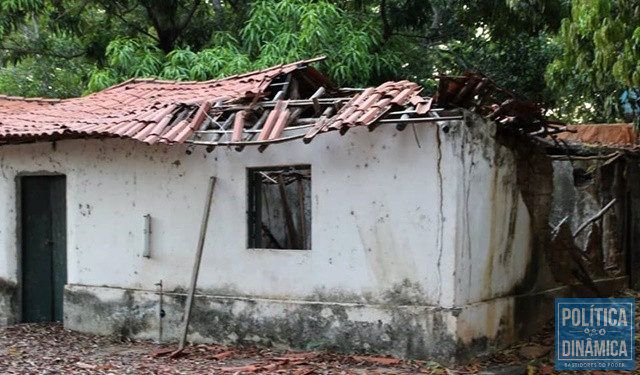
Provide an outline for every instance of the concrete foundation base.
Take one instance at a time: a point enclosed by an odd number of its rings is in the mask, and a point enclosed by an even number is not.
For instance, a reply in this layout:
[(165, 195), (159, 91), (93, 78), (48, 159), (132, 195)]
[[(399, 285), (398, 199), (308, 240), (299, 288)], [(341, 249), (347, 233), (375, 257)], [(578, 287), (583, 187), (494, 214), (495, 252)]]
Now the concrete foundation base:
[(5, 280), (0, 278), (0, 326), (5, 325), (12, 324), (17, 321), (17, 287), (15, 283), (11, 282)]
[[(476, 355), (486, 353), (532, 334), (554, 315), (553, 298), (568, 297), (585, 294), (581, 287), (562, 287), (540, 293), (500, 298), (450, 309), (427, 306), (372, 305), (303, 301), (294, 301), (202, 295), (196, 297), (191, 321), (189, 340), (193, 342), (213, 342), (221, 344), (266, 346), (282, 349), (307, 350), (333, 349), (338, 351), (386, 354), (407, 358), (436, 360), (445, 363), (462, 362)], [(157, 340), (159, 327), (158, 310), (159, 295), (151, 291), (89, 286), (68, 285), (65, 292), (64, 319), (65, 327), (77, 331), (107, 335), (120, 335), (142, 339)], [(186, 298), (185, 294), (164, 294), (164, 309), (167, 315), (162, 320), (164, 340), (177, 340), (180, 334)], [(603, 291), (614, 291), (625, 287), (629, 281), (626, 277), (597, 281)]]
[[(224, 344), (255, 345), (286, 349), (311, 350), (332, 349), (340, 351), (386, 353), (398, 356), (420, 358), (437, 357), (452, 360), (451, 356), (455, 351), (455, 315), (458, 311), (424, 306), (392, 306), (242, 298), (196, 295), (191, 319), (189, 340), (195, 342), (214, 342)], [(146, 291), (72, 285), (67, 287), (65, 294), (65, 327), (83, 332), (107, 335), (118, 334), (144, 339), (156, 340), (158, 336), (158, 293)], [(181, 328), (186, 296), (182, 294), (165, 294), (163, 299), (166, 316), (162, 319), (163, 335), (166, 340), (178, 340)]]

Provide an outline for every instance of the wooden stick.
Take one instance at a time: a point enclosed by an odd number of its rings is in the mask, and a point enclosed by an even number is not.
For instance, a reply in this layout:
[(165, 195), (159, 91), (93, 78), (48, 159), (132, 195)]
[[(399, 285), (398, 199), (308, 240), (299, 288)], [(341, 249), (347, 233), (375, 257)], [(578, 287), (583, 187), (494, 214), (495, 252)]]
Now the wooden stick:
[[(409, 114), (411, 113), (415, 113), (415, 109), (414, 106), (410, 106), (409, 108), (408, 106), (406, 113), (402, 114), (400, 118), (402, 119), (406, 119), (410, 118)], [(402, 124), (397, 124), (396, 127), (397, 130), (401, 131), (405, 129), (407, 125), (407, 123), (400, 123)]]
[(565, 127), (556, 127), (551, 130), (547, 128), (543, 128), (539, 130), (527, 133), (525, 134), (528, 136), (551, 135), (567, 132), (571, 133), (575, 133), (576, 131), (568, 129)]
[[(265, 110), (261, 116), (251, 128), (243, 131), (243, 134), (248, 133), (249, 135), (243, 139), (243, 142), (251, 141), (252, 138), (257, 134), (261, 132), (261, 128), (266, 121), (271, 111), (272, 110)], [(244, 145), (239, 145), (234, 149), (239, 152), (244, 149)]]
[(389, 119), (389, 118), (376, 121), (379, 123), (410, 123), (431, 122), (444, 121), (455, 120), (459, 120), (463, 119), (463, 116), (445, 116), (441, 117), (423, 117), (415, 118), (401, 119), (403, 118), (397, 119)]
[(281, 173), (278, 176), (278, 181), (279, 191), (281, 198), (283, 209), (283, 216), (284, 216), (288, 234), (287, 239), (287, 243), (290, 249), (296, 248), (300, 248), (295, 245), (298, 245), (297, 237), (291, 211), (286, 197), (286, 193), (284, 180)]
[[(329, 98), (304, 99), (290, 100), (290, 107), (307, 106), (305, 107), (313, 106), (315, 101), (320, 105), (332, 105), (336, 102), (340, 103), (350, 101), (352, 97), (340, 97), (336, 98), (328, 97)], [(277, 103), (276, 98), (280, 99), (284, 98), (285, 95), (277, 96), (272, 100), (259, 102), (254, 105), (231, 105), (217, 109), (219, 112), (235, 112), (241, 110), (249, 110), (255, 107), (268, 108), (270, 109), (275, 107)], [(435, 111), (443, 111), (444, 109), (437, 108)]]
[[(407, 109), (402, 111), (395, 111), (387, 113), (387, 115), (391, 116), (392, 115), (414, 114), (418, 114), (417, 113), (414, 109), (413, 110), (409, 109), (410, 108), (414, 108), (412, 105)], [(442, 108), (432, 108), (427, 112), (441, 112), (445, 110)]]
[(603, 162), (600, 166), (601, 167), (607, 166), (608, 165), (612, 163), (616, 160), (623, 155), (622, 152), (617, 152), (617, 155), (616, 155), (609, 159)]
[(591, 223), (597, 220), (601, 217), (614, 205), (617, 200), (618, 199), (614, 198), (605, 206), (597, 213), (586, 221), (574, 232), (573, 237), (577, 237), (580, 233), (582, 231)]
[(158, 343), (162, 343), (163, 337), (163, 324), (162, 319), (164, 318), (163, 301), (163, 281), (161, 280), (160, 279), (159, 283), (154, 284), (159, 287), (159, 294), (158, 317)]
[(300, 98), (299, 87), (299, 83), (297, 79), (293, 78), (290, 83), (289, 88), (289, 99), (295, 100), (299, 100)]
[[(285, 97), (291, 80), (291, 73), (287, 77), (285, 84), (281, 90), (277, 92), (274, 97), (272, 102), (277, 104), (281, 99)], [(254, 125), (249, 130), (256, 130), (261, 129), (268, 118), (270, 114), (271, 110), (266, 110)], [(251, 141), (256, 134), (250, 133), (243, 141)], [(239, 152), (243, 150), (245, 146), (244, 144), (240, 144), (235, 147), (235, 150)]]
[(220, 142), (212, 143), (205, 141), (186, 141), (184, 142), (197, 145), (214, 146), (236, 146), (241, 147), (255, 145), (272, 144), (281, 143), (302, 138), (306, 135), (304, 133), (291, 136), (278, 138), (277, 139), (260, 141), (255, 141), (233, 142)]
[[(289, 126), (284, 129), (284, 131), (297, 130), (309, 128), (313, 127), (313, 125), (321, 118), (310, 118), (308, 119), (299, 119), (293, 124), (301, 124), (294, 126)], [(226, 134), (233, 133), (233, 130), (209, 130), (205, 131), (197, 132), (200, 134)], [(242, 133), (249, 134), (256, 134), (261, 132), (261, 130), (246, 129)], [(237, 142), (243, 142), (241, 140)]]
[(299, 177), (298, 182), (299, 211), (300, 233), (300, 237), (301, 235), (300, 241), (302, 250), (307, 248), (306, 243), (306, 233), (305, 210), (305, 199), (304, 192), (303, 179)]
[(616, 157), (622, 154), (619, 152), (613, 152), (613, 153), (605, 155), (582, 156), (557, 155), (550, 155), (549, 158), (556, 160), (591, 160), (608, 159)]
[[(318, 102), (319, 98), (323, 96), (326, 92), (325, 88), (321, 86), (317, 90), (310, 98), (310, 99), (313, 103), (314, 107), (317, 102)], [(302, 113), (306, 108), (296, 108), (292, 113), (289, 120), (287, 124), (287, 126), (296, 121)], [(316, 113), (318, 112), (317, 110)]]
[(275, 243), (276, 248), (281, 249), (283, 249), (283, 247), (275, 237), (267, 225), (266, 225), (262, 222), (261, 221), (261, 225), (263, 233), (271, 240), (274, 245)]
[(182, 333), (177, 352), (179, 352), (183, 350), (185, 346), (193, 303), (202, 256), (203, 250), (209, 218), (216, 178), (212, 176), (209, 180), (208, 190), (201, 225), (199, 237), (192, 274), (189, 293), (187, 299)]
[[(232, 113), (226, 120), (223, 124), (221, 130), (227, 130), (234, 122), (237, 113)], [(214, 142), (218, 141), (222, 138), (223, 134), (217, 134), (219, 135), (214, 135), (213, 140)]]

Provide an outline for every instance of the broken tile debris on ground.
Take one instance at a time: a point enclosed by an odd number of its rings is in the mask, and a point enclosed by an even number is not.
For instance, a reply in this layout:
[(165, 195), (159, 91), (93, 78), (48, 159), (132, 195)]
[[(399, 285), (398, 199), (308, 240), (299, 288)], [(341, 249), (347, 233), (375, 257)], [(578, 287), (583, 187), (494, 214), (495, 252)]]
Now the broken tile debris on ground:
[[(145, 341), (134, 341), (114, 336), (104, 337), (79, 333), (63, 329), (60, 324), (21, 324), (0, 328), (0, 374), (80, 374), (97, 375), (142, 374), (292, 374), (296, 375), (319, 374), (441, 374), (445, 375), (480, 374), (492, 375), (503, 374), (586, 374), (597, 375), (632, 374), (636, 371), (579, 371), (561, 372), (553, 370), (554, 346), (553, 325), (552, 321), (544, 330), (529, 340), (514, 345), (491, 356), (476, 359), (468, 365), (447, 368), (434, 362), (396, 359), (391, 357), (343, 354), (331, 352), (290, 352), (253, 348), (238, 348), (209, 344), (192, 345), (180, 355), (171, 355), (176, 347), (175, 343), (157, 344)], [(636, 332), (640, 332), (640, 304), (636, 303)], [(638, 298), (640, 293), (628, 291), (619, 296)], [(636, 368), (640, 369), (640, 359), (639, 355)], [(637, 340), (636, 353), (640, 349)]]
[[(388, 357), (349, 355), (330, 352), (299, 353), (295, 352), (283, 352), (254, 348), (235, 348), (217, 345), (194, 345), (189, 347), (179, 356), (170, 356), (176, 347), (176, 343), (157, 344), (150, 342), (83, 334), (63, 329), (60, 324), (22, 324), (0, 328), (0, 374), (190, 374), (298, 374), (449, 374), (448, 370), (437, 364), (424, 361), (407, 361)], [(476, 373), (477, 369), (467, 368), (465, 373)]]

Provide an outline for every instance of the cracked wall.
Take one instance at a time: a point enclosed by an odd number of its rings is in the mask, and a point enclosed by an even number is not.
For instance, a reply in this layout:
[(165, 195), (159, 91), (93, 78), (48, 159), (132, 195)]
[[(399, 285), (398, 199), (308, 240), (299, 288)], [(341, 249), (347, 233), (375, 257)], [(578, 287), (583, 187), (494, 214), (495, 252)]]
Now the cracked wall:
[[(317, 138), (309, 145), (293, 142), (270, 146), (263, 154), (249, 148), (240, 154), (221, 147), (208, 154), (200, 149), (186, 156), (184, 146), (147, 146), (128, 140), (82, 140), (0, 147), (0, 204), (8, 220), (0, 223), (0, 243), (6, 245), (2, 256), (10, 261), (0, 265), (0, 276), (19, 281), (14, 178), (18, 173), (44, 171), (67, 175), (68, 284), (65, 299), (65, 326), (82, 331), (153, 338), (157, 329), (155, 283), (162, 279), (168, 295), (165, 319), (168, 337), (175, 337), (182, 315), (185, 289), (188, 285), (209, 175), (218, 177), (201, 268), (192, 339), (298, 348), (325, 347), (447, 361), (460, 360), (517, 337), (522, 331), (514, 319), (532, 298), (522, 300), (514, 296), (532, 292), (531, 274), (538, 271), (534, 249), (544, 243), (532, 235), (544, 214), (531, 216), (530, 200), (539, 199), (544, 211), (545, 195), (523, 194), (522, 155), (495, 139), (495, 125), (467, 112), (465, 121), (416, 125), (416, 131), (397, 132), (393, 126), (380, 126), (374, 133), (355, 128), (341, 138), (336, 133)], [(312, 249), (308, 251), (246, 249), (247, 168), (309, 163), (312, 168)], [(152, 216), (151, 259), (142, 258), (143, 215)]]
[(512, 294), (514, 286), (524, 279), (532, 254), (531, 245), (532, 239), (531, 218), (518, 183), (518, 156), (514, 150), (496, 140), (497, 125), (469, 113), (465, 126), (459, 130), (461, 134), (456, 145), (456, 152), (460, 159), (458, 172), (460, 183), (458, 190), (457, 224), (459, 227), (456, 266), (456, 304), (461, 305), (489, 300)]
[[(354, 129), (342, 137), (335, 134), (319, 137), (310, 144), (292, 142), (270, 147), (263, 154), (249, 147), (241, 153), (220, 147), (209, 154), (199, 148), (191, 155), (185, 155), (185, 146), (148, 146), (129, 140), (77, 140), (21, 145), (0, 147), (0, 206), (6, 219), (0, 222), (0, 243), (3, 247), (0, 277), (19, 281), (19, 254), (16, 243), (16, 176), (20, 173), (55, 172), (67, 175), (68, 261), (68, 283), (78, 285), (98, 285), (154, 291), (154, 284), (162, 279), (167, 290), (178, 290), (188, 285), (208, 178), (212, 174), (218, 178), (199, 280), (200, 290), (206, 294), (348, 303), (388, 304), (403, 303), (430, 306), (443, 305), (452, 306), (453, 297), (450, 276), (453, 272), (452, 230), (446, 223), (455, 213), (455, 198), (446, 186), (456, 183), (447, 172), (456, 161), (446, 155), (438, 156), (437, 127), (432, 124), (416, 125), (419, 145), (411, 131), (398, 132), (393, 126), (380, 126), (373, 134), (364, 129)], [(303, 163), (312, 165), (312, 251), (250, 250), (246, 242), (247, 168)], [(142, 258), (143, 238), (143, 217), (146, 213), (152, 216), (151, 259)]]
[[(575, 210), (590, 212), (585, 193), (569, 199), (574, 189), (559, 183), (557, 169), (554, 177), (554, 165), (544, 149), (505, 131), (498, 132), (496, 125), (467, 112), (467, 125), (454, 130), (461, 133), (454, 149), (461, 161), (457, 172), (460, 182), (457, 190), (459, 205), (456, 225), (459, 229), (456, 250), (456, 305), (462, 308), (457, 324), (461, 350), (470, 349), (476, 353), (489, 352), (536, 333), (553, 315), (553, 298), (564, 297), (594, 296), (587, 288), (580, 284), (559, 282), (554, 278), (553, 261), (550, 257), (550, 219), (564, 210), (563, 205)], [(625, 287), (629, 281), (623, 273), (600, 274), (595, 282), (605, 296)], [(607, 193), (598, 195), (599, 200), (614, 196), (625, 197), (619, 182), (621, 173), (613, 168), (608, 174)], [(619, 213), (618, 220), (604, 219), (612, 228), (621, 223)], [(613, 241), (603, 240), (608, 245)]]

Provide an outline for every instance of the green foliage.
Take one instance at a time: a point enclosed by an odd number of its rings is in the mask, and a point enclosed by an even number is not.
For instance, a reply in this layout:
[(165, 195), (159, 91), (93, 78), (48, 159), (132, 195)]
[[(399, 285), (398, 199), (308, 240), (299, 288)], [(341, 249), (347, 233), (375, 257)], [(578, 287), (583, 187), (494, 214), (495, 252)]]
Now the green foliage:
[(246, 53), (256, 61), (256, 67), (264, 67), (285, 62), (322, 55), (328, 56), (329, 60), (320, 67), (326, 72), (339, 84), (364, 84), (374, 76), (392, 70), (400, 64), (400, 60), (390, 53), (381, 53), (382, 42), (380, 25), (373, 19), (358, 13), (350, 13), (327, 1), (310, 2), (302, 0), (286, 0), (275, 3), (267, 0), (260, 0), (255, 3), (245, 26), (240, 33)]
[(64, 97), (81, 94), (91, 66), (82, 56), (84, 55), (82, 41), (72, 32), (64, 28), (49, 28), (51, 21), (48, 12), (55, 10), (53, 5), (44, 1), (28, 0), (0, 0), (0, 23), (3, 32), (0, 47), (0, 62), (3, 67), (0, 71), (0, 88), (3, 93), (22, 96)]
[(86, 67), (81, 64), (71, 62), (62, 61), (58, 59), (28, 57), (15, 64), (9, 64), (0, 71), (0, 86), (3, 92), (19, 96), (29, 97), (44, 96), (55, 98), (71, 96), (78, 96), (82, 94), (85, 77)]
[(562, 51), (549, 66), (547, 72), (547, 79), (553, 89), (563, 96), (563, 101), (559, 103), (560, 113), (565, 119), (577, 121), (615, 121), (621, 118), (619, 99), (621, 93), (628, 88), (636, 88), (640, 86), (640, 1), (584, 0), (573, 0), (570, 17), (564, 19), (556, 40)]
[(3, 0), (0, 5), (3, 11), (14, 12), (21, 12), (36, 11), (40, 9), (44, 6), (44, 2), (41, 0)]
[(244, 55), (232, 45), (214, 47), (195, 52), (187, 48), (174, 50), (166, 55), (150, 41), (137, 39), (116, 39), (109, 44), (106, 50), (107, 64), (104, 68), (94, 70), (89, 80), (88, 92), (98, 91), (132, 77), (145, 77), (175, 80), (205, 80), (248, 71), (253, 67), (249, 60), (248, 56)]
[(501, 85), (539, 101), (549, 99), (541, 73), (554, 52), (548, 36), (566, 13), (568, 0), (478, 0), (470, 3), (453, 0), (232, 0), (226, 1), (182, 0), (0, 0), (0, 67), (0, 92), (9, 94), (66, 97), (100, 90), (132, 77), (152, 77), (177, 80), (205, 80), (267, 67), (276, 64), (325, 55), (329, 58), (318, 67), (341, 86), (374, 85), (390, 79), (410, 79), (432, 87), (435, 83), (434, 76), (439, 73), (458, 73), (466, 68), (484, 71)]
[(239, 31), (237, 39), (231, 32), (218, 32), (211, 35), (216, 44), (196, 52), (187, 47), (174, 50), (165, 55), (149, 38), (119, 38), (112, 41), (106, 49), (107, 64), (104, 68), (94, 71), (88, 86), (89, 91), (99, 90), (129, 77), (154, 77), (176, 80), (206, 80), (312, 57), (326, 55), (330, 59), (321, 68), (340, 84), (362, 85), (377, 77), (388, 74), (401, 63), (398, 54), (382, 48), (380, 28), (374, 20), (361, 17), (354, 17), (328, 1), (309, 2), (302, 0), (283, 0), (276, 3), (270, 0), (260, 0), (254, 3), (244, 27)]
[(557, 47), (552, 43), (547, 33), (542, 32), (537, 35), (531, 36), (525, 33), (516, 34), (509, 38), (488, 41), (486, 35), (480, 35), (473, 38), (467, 43), (457, 43), (451, 49), (463, 59), (463, 63), (468, 67), (481, 72), (491, 78), (500, 86), (523, 98), (535, 101), (549, 107), (554, 105), (555, 95), (549, 91), (545, 83), (544, 78), (546, 67), (557, 53)]

